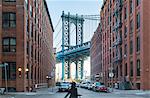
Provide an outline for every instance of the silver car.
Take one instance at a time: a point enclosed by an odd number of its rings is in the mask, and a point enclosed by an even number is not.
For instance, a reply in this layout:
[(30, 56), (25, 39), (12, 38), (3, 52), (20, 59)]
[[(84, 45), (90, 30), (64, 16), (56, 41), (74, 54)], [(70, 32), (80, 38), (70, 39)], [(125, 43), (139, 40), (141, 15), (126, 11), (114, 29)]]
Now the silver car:
[(60, 82), (60, 85), (58, 87), (59, 91), (67, 91), (71, 88), (71, 84), (67, 82)]

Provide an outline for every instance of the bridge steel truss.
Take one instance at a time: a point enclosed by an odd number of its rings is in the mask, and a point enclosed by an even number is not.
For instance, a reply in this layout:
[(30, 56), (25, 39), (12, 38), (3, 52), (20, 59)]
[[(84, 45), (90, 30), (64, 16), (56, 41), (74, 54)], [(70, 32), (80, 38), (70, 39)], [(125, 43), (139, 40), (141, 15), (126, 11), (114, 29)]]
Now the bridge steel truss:
[[(65, 14), (63, 10), (62, 14), (61, 19), (62, 17), (62, 50), (58, 53), (57, 57), (61, 60), (62, 64), (62, 80), (66, 79), (70, 79), (71, 77), (70, 69), (70, 65), (73, 61), (76, 65), (76, 71), (75, 78), (78, 79), (82, 79), (83, 77), (83, 66), (85, 57), (84, 54), (84, 52), (86, 56), (87, 55), (86, 53), (90, 51), (86, 51), (87, 47), (85, 50), (84, 48), (85, 46), (89, 46), (90, 41), (86, 44), (83, 43), (83, 24), (84, 20), (83, 16), (78, 16), (77, 14), (75, 15), (70, 15), (70, 13), (66, 14)], [(71, 46), (70, 40), (70, 36), (71, 30), (70, 31), (71, 27), (70, 29), (71, 24), (74, 24), (76, 28), (75, 27), (76, 33), (76, 46)], [(77, 51), (79, 50), (80, 50), (80, 49), (84, 51), (83, 52), (81, 51)], [(78, 54), (78, 52), (82, 52), (83, 53)], [(89, 50), (90, 47), (88, 47), (88, 50)], [(72, 52), (69, 52), (70, 51)], [(83, 55), (80, 55), (81, 54)]]

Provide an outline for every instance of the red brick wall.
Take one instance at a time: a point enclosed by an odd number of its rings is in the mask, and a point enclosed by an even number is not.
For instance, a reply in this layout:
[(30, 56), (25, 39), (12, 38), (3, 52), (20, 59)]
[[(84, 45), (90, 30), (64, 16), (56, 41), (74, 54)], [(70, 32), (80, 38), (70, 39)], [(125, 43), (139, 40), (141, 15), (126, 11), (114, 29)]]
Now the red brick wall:
[[(149, 64), (150, 64), (149, 60), (150, 56), (149, 49), (150, 48), (148, 44), (149, 44), (149, 33), (147, 32), (150, 32), (149, 23), (150, 25), (150, 19), (148, 18), (150, 15), (149, 9), (150, 9), (149, 4), (150, 6), (150, 1), (148, 0), (141, 0), (141, 2), (139, 6), (136, 6), (136, 0), (133, 0), (133, 13), (131, 14), (129, 13), (130, 11), (130, 4), (129, 0), (123, 0), (122, 15), (122, 29), (121, 27), (122, 33), (122, 43), (120, 47), (122, 48), (122, 60), (120, 64), (119, 64), (108, 63), (110, 59), (113, 61), (114, 57), (112, 56), (114, 51), (114, 55), (115, 53), (115, 48), (111, 48), (111, 52), (109, 51), (109, 47), (112, 46), (116, 39), (115, 37), (117, 36), (115, 32), (112, 29), (114, 28), (113, 26), (113, 22), (109, 26), (107, 22), (108, 20), (108, 16), (110, 16), (110, 12), (111, 10), (112, 20), (112, 21), (115, 21), (115, 19), (112, 14), (113, 14), (115, 7), (115, 3), (113, 3), (113, 0), (112, 1), (112, 5), (110, 9), (108, 14), (108, 9), (110, 4), (110, 0), (106, 0), (105, 4), (103, 4), (103, 7), (101, 11), (101, 15), (102, 33), (102, 48), (103, 46), (102, 55), (103, 71), (105, 79), (104, 81), (106, 85), (112, 82), (108, 77), (108, 75), (109, 67), (113, 64), (114, 69), (118, 68), (119, 77), (118, 78), (115, 76), (113, 81), (114, 83), (117, 82), (122, 81), (123, 78), (127, 78), (128, 81), (134, 84), (132, 86), (133, 89), (137, 89), (137, 83), (140, 83), (141, 85), (141, 89), (147, 90), (145, 89), (150, 89), (150, 69)], [(141, 72), (141, 76), (138, 76), (136, 75), (137, 71), (137, 59), (140, 59)], [(136, 40), (137, 36), (140, 36), (140, 52), (136, 52), (136, 44), (137, 44)], [(140, 20), (141, 20), (139, 29), (136, 29), (137, 24), (136, 26), (137, 19), (136, 21), (136, 16), (139, 11), (140, 13)], [(130, 77), (130, 61), (133, 61), (133, 77)], [(133, 32), (134, 33), (130, 34), (130, 22), (133, 18), (133, 23), (134, 27)], [(130, 40), (134, 41), (133, 42), (133, 52), (131, 56), (130, 52)], [(127, 7), (127, 11), (128, 13), (127, 18), (125, 21), (124, 17), (125, 13), (124, 9), (126, 5)], [(125, 24), (127, 27), (127, 31), (128, 33), (126, 39), (124, 35), (125, 29), (124, 31)], [(124, 47), (126, 43), (127, 45), (127, 57), (124, 57), (125, 50)], [(125, 75), (125, 66), (124, 66), (127, 62), (127, 77)], [(122, 76), (120, 76), (120, 72), (122, 72)], [(122, 69), (120, 69), (120, 67), (122, 64)], [(112, 34), (110, 34), (110, 31), (112, 31)]]
[(102, 47), (102, 43), (101, 45), (102, 41), (101, 43), (102, 39), (101, 41), (102, 37), (101, 39), (100, 24), (97, 28), (97, 29), (94, 34), (91, 41), (90, 58), (91, 56), (91, 75), (94, 81), (98, 80), (101, 81), (103, 80), (99, 77), (99, 78), (94, 77), (97, 75), (101, 75), (100, 74), (102, 71), (102, 60), (101, 62), (102, 58), (101, 60), (102, 56), (102, 52), (101, 54), (102, 50), (101, 51)]
[[(16, 44), (17, 42), (16, 49), (16, 53), (4, 53), (2, 54), (4, 55), (0, 55), (0, 62), (16, 62), (16, 81), (8, 81), (8, 86), (16, 88), (17, 91), (27, 91), (27, 88), (36, 86), (34, 84), (47, 83), (46, 76), (46, 75), (50, 74), (55, 63), (53, 49), (53, 29), (52, 24), (48, 15), (48, 11), (43, 0), (39, 0), (36, 4), (37, 8), (36, 9), (35, 4), (32, 0), (29, 0), (29, 7), (27, 12), (26, 5), (26, 4), (24, 0), (16, 0), (16, 2), (12, 3), (4, 3), (3, 1), (3, 6), (0, 6), (0, 13), (5, 12), (16, 12), (16, 28), (14, 29), (2, 29), (1, 25), (0, 26), (0, 31), (2, 30), (2, 33), (0, 32), (0, 48), (1, 46), (1, 42), (2, 37), (16, 37)], [(26, 70), (27, 68), (27, 64), (28, 66), (29, 71), (28, 73), (30, 78), (28, 80), (27, 78), (27, 74)], [(21, 73), (21, 77), (19, 77), (18, 67), (22, 69)], [(27, 54), (27, 43), (29, 43), (29, 54)], [(28, 33), (27, 31), (27, 20), (28, 18), (29, 31)], [(0, 25), (1, 23), (2, 18), (1, 15), (3, 14), (0, 14)], [(31, 31), (33, 28), (33, 36), (31, 36)], [(2, 82), (0, 75), (0, 87)], [(32, 9), (32, 16), (30, 10), (30, 9)], [(2, 3), (0, 0), (0, 5), (2, 5)], [(5, 85), (3, 80), (3, 86)], [(30, 48), (33, 46), (33, 49)], [(1, 61), (1, 56), (2, 56), (2, 60)], [(33, 52), (33, 56), (31, 56), (32, 54)], [(1, 51), (2, 47), (0, 50)], [(1, 68), (0, 71), (1, 73)]]
[(142, 9), (141, 10), (142, 14), (141, 12), (142, 16), (142, 21), (141, 25), (143, 25), (141, 29), (143, 30), (141, 30), (142, 36), (141, 34), (142, 38), (141, 42), (143, 43), (141, 47), (142, 47), (141, 53), (142, 51), (141, 57), (142, 61), (141, 64), (142, 62), (142, 67), (141, 71), (142, 70), (141, 72), (142, 76), (141, 80), (142, 84), (141, 86), (142, 86), (141, 88), (145, 90), (150, 89), (150, 44), (149, 46), (150, 40), (150, 33), (149, 35), (150, 29), (150, 21), (149, 16), (150, 18), (150, 11), (149, 13), (150, 7), (150, 1), (148, 0), (142, 0), (142, 6), (141, 4)]

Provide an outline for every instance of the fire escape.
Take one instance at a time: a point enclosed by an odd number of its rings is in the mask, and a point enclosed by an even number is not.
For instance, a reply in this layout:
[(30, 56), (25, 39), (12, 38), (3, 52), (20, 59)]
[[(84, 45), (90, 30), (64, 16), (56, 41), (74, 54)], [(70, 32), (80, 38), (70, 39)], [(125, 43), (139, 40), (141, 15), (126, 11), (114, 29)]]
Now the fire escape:
[(113, 63), (117, 63), (121, 62), (122, 58), (122, 50), (120, 46), (122, 43), (122, 34), (121, 36), (122, 32), (121, 34), (122, 20), (122, 2), (123, 4), (122, 0), (115, 0), (115, 6), (113, 16), (114, 14), (115, 20), (115, 24), (113, 29), (115, 33), (116, 39), (114, 43), (113, 42), (113, 46), (115, 49), (115, 57), (113, 61), (115, 62)]
[[(115, 24), (113, 29), (115, 33), (116, 39), (114, 43), (113, 44), (114, 49), (115, 47), (115, 51), (116, 55), (115, 53), (114, 63), (116, 64), (120, 64), (122, 60), (122, 47), (121, 49), (122, 41), (122, 30), (121, 32), (122, 24), (122, 14), (123, 0), (115, 0), (115, 6), (113, 16), (114, 14), (115, 20)], [(131, 89), (131, 83), (125, 79), (127, 77), (120, 77), (119, 80), (120, 80), (119, 89)]]

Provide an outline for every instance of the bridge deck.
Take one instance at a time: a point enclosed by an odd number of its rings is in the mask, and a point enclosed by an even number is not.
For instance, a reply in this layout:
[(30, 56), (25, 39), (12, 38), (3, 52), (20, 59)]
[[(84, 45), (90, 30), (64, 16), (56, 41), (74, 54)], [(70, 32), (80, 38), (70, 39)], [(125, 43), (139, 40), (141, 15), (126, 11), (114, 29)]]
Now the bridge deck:
[(59, 51), (61, 52), (57, 52), (56, 57), (57, 61), (59, 61), (63, 58), (67, 59), (70, 58), (68, 59), (73, 59), (84, 56), (85, 58), (85, 56), (89, 56), (90, 52), (90, 42), (85, 42), (87, 43), (84, 43), (81, 45), (74, 46), (69, 48), (65, 50), (63, 51), (65, 52)]

